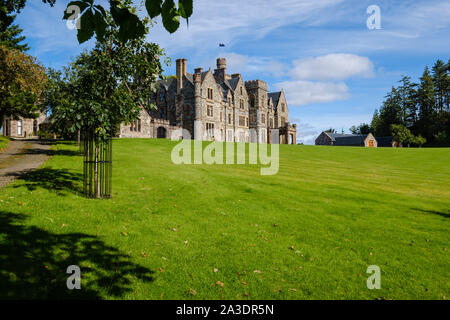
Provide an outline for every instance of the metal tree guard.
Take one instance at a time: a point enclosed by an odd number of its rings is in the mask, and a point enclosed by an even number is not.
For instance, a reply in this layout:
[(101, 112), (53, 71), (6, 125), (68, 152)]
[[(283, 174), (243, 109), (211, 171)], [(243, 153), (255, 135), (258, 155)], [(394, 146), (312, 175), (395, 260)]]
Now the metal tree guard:
[(112, 180), (112, 139), (110, 138), (105, 141), (100, 140), (94, 133), (94, 130), (86, 129), (82, 135), (82, 147), (80, 147), (80, 152), (82, 149), (84, 156), (83, 187), (84, 195), (88, 198), (111, 198)]

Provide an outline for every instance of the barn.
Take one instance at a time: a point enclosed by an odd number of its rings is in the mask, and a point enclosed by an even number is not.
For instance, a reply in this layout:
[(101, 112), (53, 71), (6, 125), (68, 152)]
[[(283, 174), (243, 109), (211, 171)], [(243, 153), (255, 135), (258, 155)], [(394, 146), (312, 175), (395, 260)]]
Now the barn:
[(315, 141), (315, 145), (320, 145), (343, 146), (354, 146), (375, 147), (379, 146), (375, 137), (371, 133), (367, 134), (340, 134), (324, 131), (317, 137)]

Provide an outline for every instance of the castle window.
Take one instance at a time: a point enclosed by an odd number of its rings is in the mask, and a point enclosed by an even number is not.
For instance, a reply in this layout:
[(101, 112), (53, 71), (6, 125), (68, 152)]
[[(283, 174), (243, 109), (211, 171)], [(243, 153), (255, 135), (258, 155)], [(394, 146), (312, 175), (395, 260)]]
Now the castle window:
[(184, 108), (184, 113), (186, 116), (190, 115), (190, 105), (185, 105)]
[(249, 119), (250, 118), (246, 117), (246, 125), (248, 128), (249, 124)]
[(265, 116), (263, 113), (261, 116), (261, 121), (264, 125), (265, 123)]
[(17, 122), (17, 131), (19, 136), (23, 135), (22, 134), (22, 122), (23, 121), (19, 120)]
[(255, 99), (254, 95), (251, 95), (249, 102), (250, 103), (250, 107), (253, 108), (255, 107)]
[(228, 124), (231, 125), (232, 121), (232, 117), (231, 116), (233, 115), (229, 114), (228, 115)]
[(285, 112), (285, 105), (283, 102), (281, 106), (282, 112)]
[(240, 99), (240, 109), (244, 109), (244, 100), (242, 99)]
[(207, 105), (207, 116), (212, 117), (213, 117), (213, 106), (209, 105), (208, 107)]
[(243, 88), (241, 85), (240, 90), (240, 95), (243, 95)]
[(239, 126), (245, 126), (245, 117), (243, 116), (239, 116)]
[(141, 121), (139, 118), (137, 121), (137, 127), (138, 127), (137, 131), (140, 132), (141, 132)]
[(160, 102), (164, 102), (164, 92), (160, 92), (159, 98)]
[(213, 90), (212, 88), (208, 88), (207, 94), (207, 98), (211, 100), (213, 100)]
[(214, 124), (210, 123), (206, 123), (206, 125), (207, 137), (212, 138), (214, 137)]

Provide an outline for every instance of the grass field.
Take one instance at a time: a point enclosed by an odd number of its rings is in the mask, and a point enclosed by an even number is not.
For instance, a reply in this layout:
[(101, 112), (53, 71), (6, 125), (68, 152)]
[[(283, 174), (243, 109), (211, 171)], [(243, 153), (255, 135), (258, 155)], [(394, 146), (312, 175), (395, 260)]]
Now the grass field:
[[(0, 191), (0, 298), (31, 298), (229, 299), (447, 299), (450, 295), (450, 260), (449, 253), (450, 227), (450, 149), (376, 149), (345, 147), (280, 146), (280, 169), (277, 175), (261, 177), (258, 165), (173, 165), (169, 155), (175, 143), (163, 140), (114, 140), (113, 198), (109, 200), (87, 200), (79, 195), (82, 184), (82, 161), (74, 144), (55, 145), (56, 155), (40, 169)], [(81, 266), (81, 290), (68, 290), (66, 268), (72, 264)], [(378, 265), (381, 269), (381, 290), (369, 290), (366, 286), (368, 265)]]
[(2, 151), (7, 147), (9, 143), (9, 139), (7, 137), (1, 136), (0, 137), (0, 151)]

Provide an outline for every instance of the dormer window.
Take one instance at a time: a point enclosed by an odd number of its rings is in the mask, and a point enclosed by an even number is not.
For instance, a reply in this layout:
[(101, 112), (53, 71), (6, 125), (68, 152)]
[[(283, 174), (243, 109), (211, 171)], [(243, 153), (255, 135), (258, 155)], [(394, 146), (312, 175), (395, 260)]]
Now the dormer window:
[(282, 112), (285, 112), (285, 105), (283, 102), (281, 105)]

